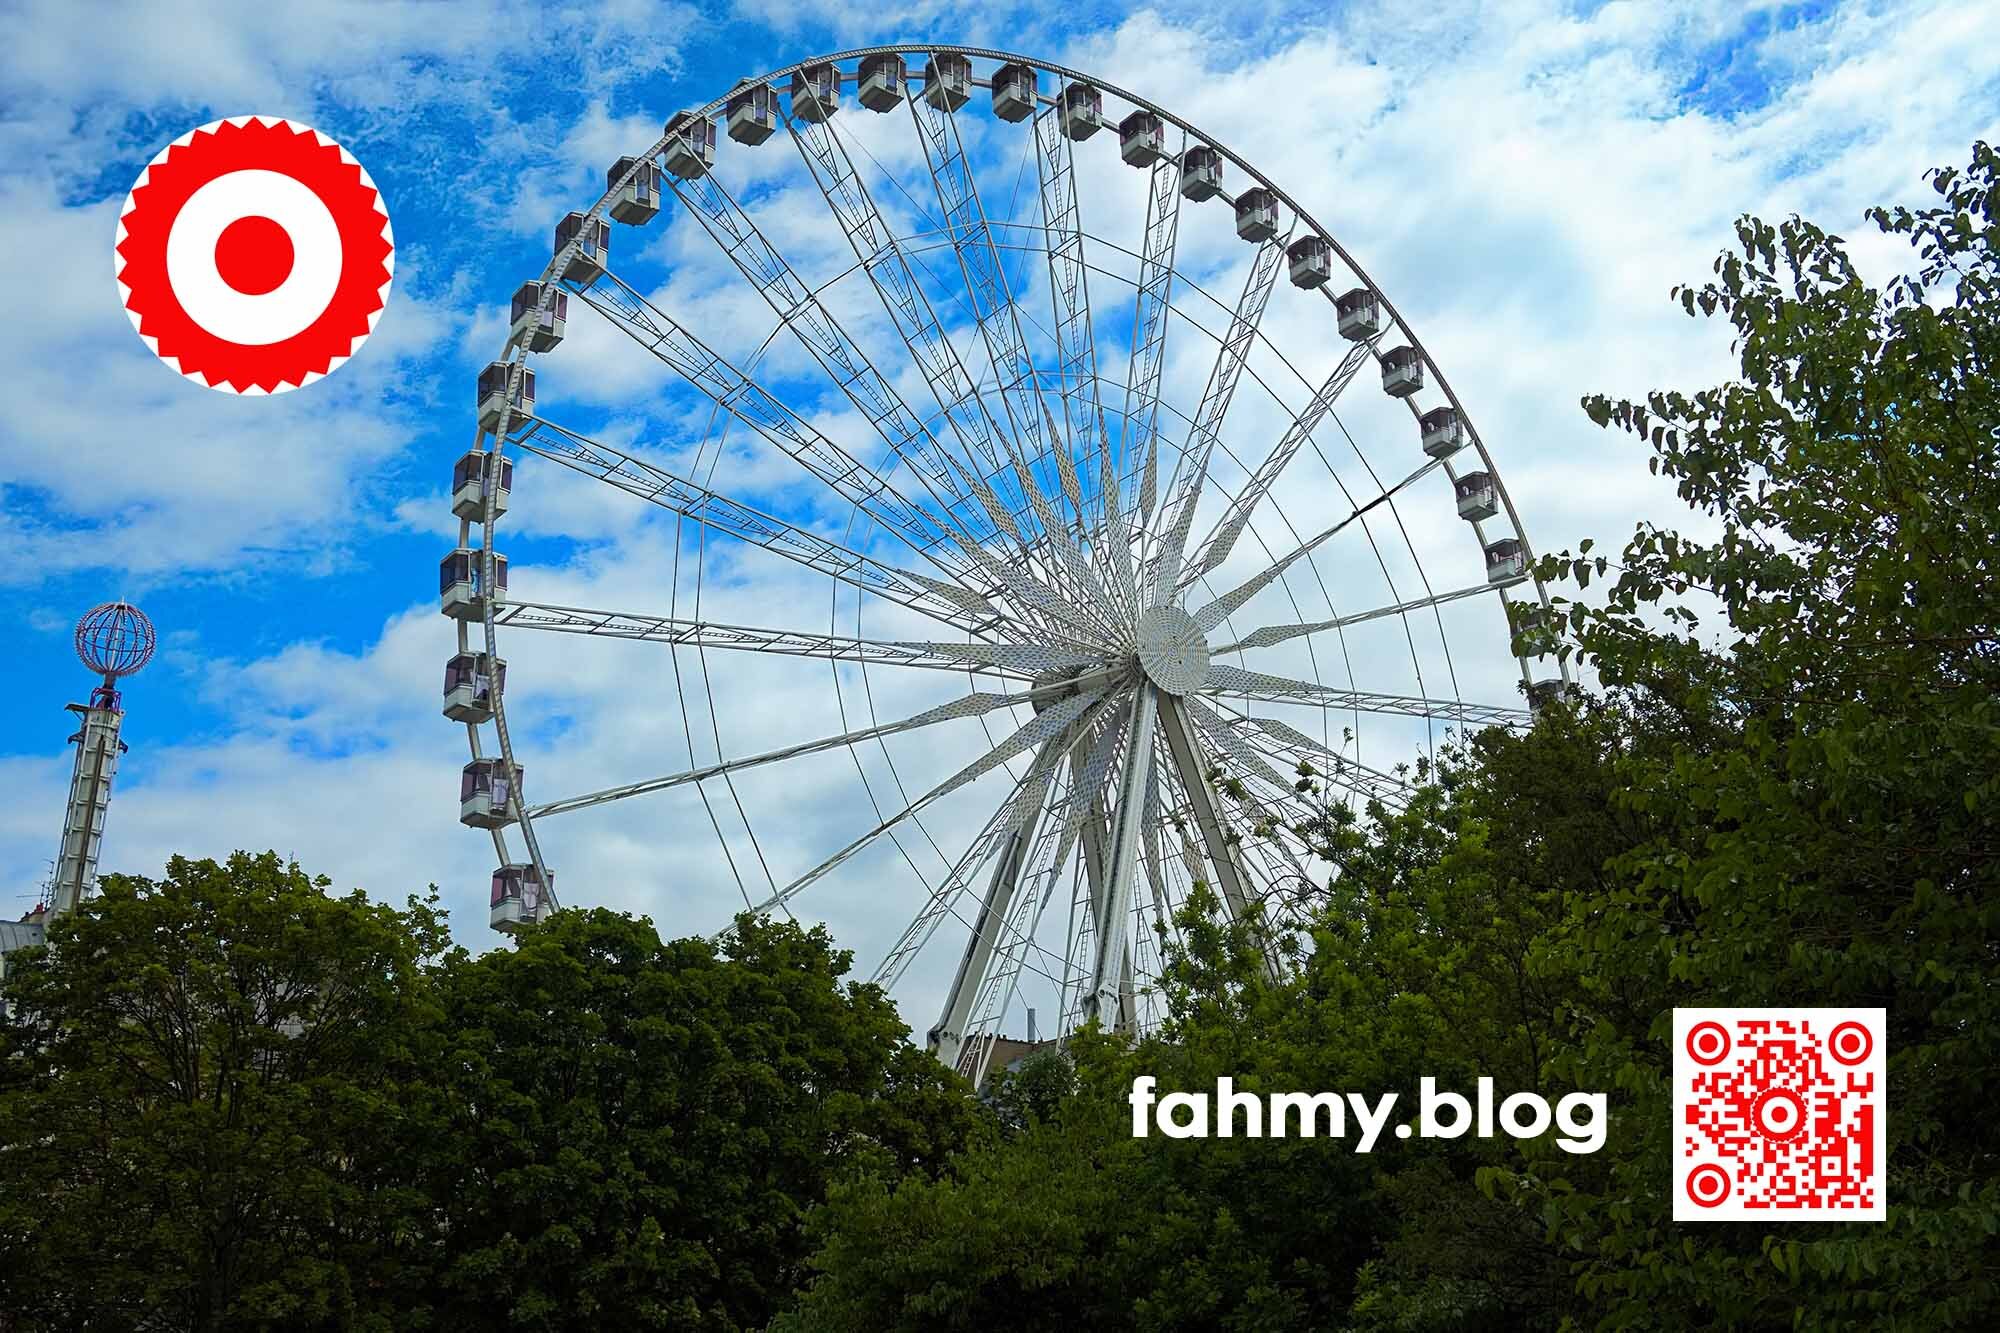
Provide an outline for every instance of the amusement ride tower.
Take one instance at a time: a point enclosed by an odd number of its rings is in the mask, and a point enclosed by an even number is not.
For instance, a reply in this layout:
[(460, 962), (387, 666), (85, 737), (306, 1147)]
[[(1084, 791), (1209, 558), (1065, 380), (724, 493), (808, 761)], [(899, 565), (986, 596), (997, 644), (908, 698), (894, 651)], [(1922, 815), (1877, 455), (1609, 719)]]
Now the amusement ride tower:
[(74, 633), (77, 655), (102, 681), (91, 692), (89, 703), (66, 706), (81, 717), (81, 728), (69, 739), (77, 750), (49, 906), (51, 917), (75, 908), (94, 885), (112, 786), (120, 756), (126, 748), (120, 737), (123, 710), (119, 681), (141, 670), (152, 659), (157, 637), (149, 617), (128, 602), (114, 601), (94, 607), (80, 619)]

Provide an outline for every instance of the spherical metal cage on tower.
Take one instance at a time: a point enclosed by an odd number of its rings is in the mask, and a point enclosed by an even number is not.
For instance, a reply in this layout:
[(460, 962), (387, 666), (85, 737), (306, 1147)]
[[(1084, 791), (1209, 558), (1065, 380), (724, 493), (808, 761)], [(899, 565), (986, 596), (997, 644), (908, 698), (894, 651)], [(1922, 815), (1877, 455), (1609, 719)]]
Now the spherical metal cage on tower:
[(110, 678), (122, 678), (136, 673), (148, 664), (156, 648), (156, 634), (152, 622), (139, 608), (124, 601), (114, 601), (97, 605), (80, 618), (74, 632), (75, 649), (80, 660), (94, 672)]
[[(478, 430), (451, 478), (460, 539), (440, 570), (441, 610), (458, 625), (442, 711), (468, 730), (460, 819), (494, 840), (492, 924), (518, 930), (556, 902), (540, 829), (560, 816), (597, 858), (666, 901), (669, 925), (727, 930), (722, 907), (824, 917), (879, 984), (938, 1002), (931, 1048), (973, 1078), (984, 1076), (1002, 1029), (1040, 1010), (1058, 1036), (1088, 1021), (1141, 1032), (1161, 1019), (1160, 981), (1190, 898), (1204, 890), (1267, 941), (1281, 936), (1298, 885), (1328, 877), (1306, 828), (1333, 803), (1358, 813), (1408, 802), (1411, 761), (1453, 729), (1520, 725), (1567, 686), (1566, 666), (1536, 672), (1549, 603), (1488, 446), (1415, 332), (1342, 246), (1273, 180), (1162, 105), (1061, 65), (982, 48), (923, 45), (844, 50), (755, 77), (665, 121), (662, 137), (609, 165), (605, 194), (557, 222), (551, 261), (515, 291), (506, 343), (477, 379)], [(509, 510), (541, 502), (537, 535), (585, 513), (577, 489), (598, 484), (658, 522), (660, 561), (625, 578), (509, 566), (495, 539)], [(613, 251), (613, 225), (648, 227), (667, 235)], [(1285, 134), (1289, 92), (1273, 89), (1264, 123)], [(527, 685), (539, 696), (524, 723), (505, 697)], [(515, 493), (514, 462), (533, 460), (535, 484)], [(578, 606), (593, 578), (607, 604)]]

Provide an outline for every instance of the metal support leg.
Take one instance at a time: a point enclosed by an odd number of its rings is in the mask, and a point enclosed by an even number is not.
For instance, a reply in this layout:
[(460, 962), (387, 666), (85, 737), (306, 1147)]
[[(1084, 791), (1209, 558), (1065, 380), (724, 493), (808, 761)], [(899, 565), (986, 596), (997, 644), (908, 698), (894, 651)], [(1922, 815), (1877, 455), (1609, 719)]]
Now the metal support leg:
[(1149, 684), (1142, 684), (1135, 693), (1127, 726), (1125, 754), (1110, 843), (1104, 863), (1105, 890), (1090, 985), (1084, 1004), (1084, 1020), (1096, 1018), (1106, 1026), (1116, 1026), (1129, 1008), (1129, 1000), (1123, 995), (1134, 868), (1139, 858), (1148, 775), (1152, 759), (1151, 739), (1160, 692)]
[[(1200, 759), (1200, 749), (1189, 718), (1177, 699), (1163, 695), (1160, 701), (1161, 730), (1200, 833), (1217, 888), (1232, 919), (1248, 922), (1261, 938), (1264, 934), (1261, 905), (1256, 902), (1244, 868), (1229, 840)], [(1268, 946), (1263, 950), (1267, 973), (1275, 981), (1280, 975), (1278, 958)]]
[(1032, 818), (1009, 835), (1003, 847), (966, 948), (949, 991), (941, 1017), (927, 1035), (928, 1048), (948, 1067), (956, 1067), (964, 1041), (966, 1025), (992, 959), (998, 940), (1007, 923), (1025, 859), (1032, 844), (1038, 819)]

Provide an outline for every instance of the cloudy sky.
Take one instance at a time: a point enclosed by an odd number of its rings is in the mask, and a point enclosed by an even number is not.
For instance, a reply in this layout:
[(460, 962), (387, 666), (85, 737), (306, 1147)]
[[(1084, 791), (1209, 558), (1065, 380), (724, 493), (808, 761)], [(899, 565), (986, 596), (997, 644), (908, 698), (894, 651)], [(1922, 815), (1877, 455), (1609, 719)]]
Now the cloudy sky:
[[(1258, 166), (1335, 235), (1415, 329), (1477, 424), (1537, 550), (1621, 539), (1639, 519), (1680, 520), (1638, 449), (1587, 424), (1579, 395), (1709, 383), (1727, 372), (1727, 339), (1669, 304), (1670, 285), (1702, 277), (1738, 213), (1803, 213), (1851, 237), (1865, 264), (1898, 259), (1860, 231), (1866, 205), (1919, 197), (1921, 172), (1996, 133), (2000, 9), (1968, 2), (1207, 6), (853, 4), (381, 3), (360, 6), (14, 4), (0, 14), (0, 227), (15, 258), (14, 315), (0, 325), (9, 393), (0, 421), (0, 619), (6, 642), (0, 787), (0, 912), (33, 904), (58, 840), (71, 702), (89, 689), (68, 642), (78, 612), (120, 595), (143, 604), (162, 631), (159, 660), (127, 689), (129, 745), (104, 851), (106, 869), (155, 872), (168, 855), (270, 847), (387, 899), (437, 882), (465, 943), (482, 948), (490, 843), (453, 818), (465, 734), (436, 711), (452, 628), (436, 613), (434, 568), (457, 533), (443, 497), (452, 460), (470, 443), (472, 380), (503, 342), (507, 298), (545, 263), (554, 220), (595, 200), (612, 159), (652, 143), (664, 115), (806, 55), (881, 41), (948, 41), (1018, 50), (1151, 97)], [(194, 125), (246, 112), (294, 117), (341, 139), (381, 185), (397, 237), (395, 289), (376, 334), (326, 382), (272, 399), (235, 399), (175, 377), (131, 333), (110, 277), (119, 203), (148, 158)], [(827, 665), (520, 634), (502, 645), (531, 794), (544, 800), (907, 715), (966, 688), (962, 678), (837, 674)], [(547, 823), (542, 838), (565, 898), (646, 911), (670, 931), (710, 931), (743, 899), (797, 875), (983, 746), (974, 722), (956, 739), (820, 759)], [(516, 592), (538, 601), (889, 638), (925, 635), (922, 622), (837, 598), (831, 584), (549, 465), (522, 465), (504, 533)], [(579, 307), (566, 345), (538, 361), (544, 414), (872, 554), (886, 539), (741, 430), (731, 434), (652, 358)], [(646, 230), (618, 229), (613, 266), (840, 441), (871, 457), (866, 425), (827, 385), (699, 227), (670, 209)], [(1253, 664), (1382, 691), (1518, 703), (1496, 604), (1484, 599), (1338, 645), (1339, 663), (1300, 654)], [(1480, 553), (1436, 484), (1400, 498), (1396, 518), (1331, 558), (1264, 620), (1309, 620), (1480, 581)], [(1369, 373), (1355, 384), (1221, 580), (1327, 523), (1422, 459)], [(818, 194), (783, 135), (757, 150), (722, 141), (719, 173), (867, 346), (901, 351)], [(1006, 791), (986, 784), (799, 901), (871, 963), (911, 917), (924, 879)], [(1183, 435), (1250, 256), (1220, 206), (1188, 207), (1161, 433)], [(1104, 134), (1075, 148), (1105, 378), (1122, 382), (1146, 180)], [(1341, 353), (1320, 302), (1280, 282), (1224, 441), (1252, 465)], [(850, 106), (842, 115), (893, 224), (914, 236), (937, 206), (909, 120)], [(967, 147), (996, 223), (1036, 209), (1028, 130), (993, 120), (980, 97), (965, 114)], [(1437, 739), (1418, 726), (1365, 736), (1364, 757), (1385, 767)], [(1010, 276), (1028, 310), (1047, 311), (1046, 273), (1019, 251)], [(915, 972), (908, 1019), (927, 1026), (941, 962)], [(925, 270), (943, 304), (953, 275), (934, 247)]]

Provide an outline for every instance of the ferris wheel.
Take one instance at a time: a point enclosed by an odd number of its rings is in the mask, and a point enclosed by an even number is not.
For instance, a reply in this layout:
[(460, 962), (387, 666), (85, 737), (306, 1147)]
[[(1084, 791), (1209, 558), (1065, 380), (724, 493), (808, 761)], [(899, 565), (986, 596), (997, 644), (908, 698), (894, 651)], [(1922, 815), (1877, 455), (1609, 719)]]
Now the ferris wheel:
[[(1268, 941), (1287, 897), (1328, 872), (1293, 828), (1322, 802), (1403, 804), (1408, 761), (1450, 729), (1519, 725), (1569, 686), (1566, 666), (1545, 673), (1547, 605), (1521, 524), (1484, 443), (1410, 327), (1337, 242), (1269, 178), (1166, 108), (1073, 70), (984, 48), (909, 46), (846, 50), (743, 81), (610, 168), (603, 197), (559, 221), (549, 264), (515, 293), (505, 347), (478, 379), (478, 437), (452, 477), (460, 540), (441, 568), (441, 608), (458, 623), (443, 709), (470, 737), (460, 817), (493, 839), (492, 925), (519, 930), (557, 903), (545, 842), (648, 847), (668, 879), (727, 878), (740, 908), (813, 917), (824, 894), (874, 924), (863, 972), (891, 988), (928, 975), (938, 1057), (981, 1079), (1003, 1030), (1048, 1014), (1055, 1036), (1091, 1020), (1133, 1031), (1157, 1022), (1163, 949), (1197, 883)], [(665, 567), (634, 580), (648, 605), (572, 606), (557, 575), (510, 584), (502, 535), (562, 476), (599, 483), (672, 528)], [(526, 712), (525, 654), (541, 654), (533, 697), (557, 699), (582, 643), (625, 657), (619, 693), (677, 721), (633, 751), (673, 759), (640, 772), (600, 772), (574, 717), (552, 726)], [(662, 387), (594, 432), (555, 403), (585, 333), (650, 357)], [(524, 751), (571, 786), (525, 790)], [(613, 224), (647, 234), (627, 260)], [(502, 639), (517, 660), (511, 720)]]

